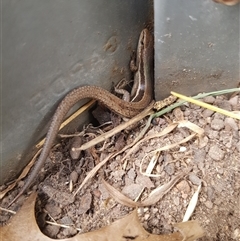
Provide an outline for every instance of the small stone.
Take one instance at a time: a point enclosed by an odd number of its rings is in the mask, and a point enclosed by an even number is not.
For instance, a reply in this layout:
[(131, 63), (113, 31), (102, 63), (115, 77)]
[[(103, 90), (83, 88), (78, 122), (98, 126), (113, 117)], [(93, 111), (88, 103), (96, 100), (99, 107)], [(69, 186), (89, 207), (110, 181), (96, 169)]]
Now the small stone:
[(207, 195), (209, 200), (212, 200), (214, 197), (214, 192), (213, 188), (209, 187), (207, 187)]
[(232, 238), (237, 241), (238, 240), (240, 240), (240, 228), (238, 228), (234, 230), (232, 234)]
[(140, 193), (142, 189), (142, 186), (139, 184), (132, 184), (127, 186), (126, 186), (122, 189), (122, 193), (127, 196), (133, 200), (137, 198)]
[(101, 197), (101, 193), (99, 189), (94, 189), (93, 192), (92, 192), (95, 197), (100, 198)]
[(194, 156), (193, 161), (198, 163), (200, 162), (204, 162), (206, 157), (206, 151), (203, 149), (198, 149), (194, 150)]
[(79, 214), (83, 214), (87, 212), (91, 207), (92, 201), (92, 194), (90, 192), (86, 192), (81, 198), (80, 206), (78, 208), (78, 212)]
[(218, 206), (222, 203), (223, 200), (222, 199), (218, 199), (218, 198), (214, 200), (214, 204)]
[(225, 120), (223, 119), (225, 119), (225, 115), (224, 115), (220, 113), (216, 112), (215, 114), (214, 112), (214, 118), (219, 119)]
[(60, 213), (61, 215), (61, 208), (60, 208), (56, 205), (53, 204), (53, 203), (49, 203), (45, 205), (45, 208), (50, 215), (54, 218), (56, 218)]
[(223, 101), (218, 103), (218, 107), (228, 111), (232, 111), (232, 105), (228, 102), (230, 101), (225, 100)]
[(159, 219), (155, 217), (153, 219), (152, 217), (149, 221), (150, 225), (154, 226), (158, 226), (159, 223)]
[[(182, 197), (185, 201), (188, 197), (188, 194), (184, 194), (183, 192)], [(185, 204), (185, 206), (186, 206), (186, 205)]]
[(159, 211), (158, 208), (153, 208), (152, 211), (153, 214), (159, 213), (157, 212)]
[(137, 178), (136, 179), (136, 183), (141, 185), (143, 189), (144, 188), (148, 188), (149, 189), (155, 187), (155, 186), (149, 177), (145, 176), (141, 174), (138, 174)]
[(218, 161), (222, 160), (224, 158), (224, 154), (225, 154), (223, 150), (222, 150), (216, 145), (213, 146), (212, 145), (208, 153), (208, 154), (213, 160)]
[(105, 185), (103, 184), (99, 184), (99, 187), (98, 188), (101, 193), (101, 197), (103, 200), (107, 200), (105, 199), (109, 198), (109, 193), (105, 187)]
[(109, 167), (111, 171), (115, 171), (117, 166), (118, 166), (118, 163), (116, 162), (111, 162), (109, 166)]
[(205, 118), (201, 118), (198, 120), (200, 125), (202, 126), (206, 126), (207, 122)]
[(225, 124), (224, 126), (224, 121), (221, 119), (213, 119), (211, 123), (211, 128), (215, 130), (219, 130), (218, 131), (224, 128)]
[(70, 181), (71, 179), (74, 184), (77, 182), (78, 178), (78, 173), (76, 171), (72, 171), (70, 175)]
[(236, 96), (235, 96), (227, 101), (233, 106), (236, 106), (238, 102), (238, 98), (239, 98), (237, 94)]
[(167, 163), (172, 161), (173, 159), (172, 155), (168, 153), (165, 155), (164, 156), (164, 162)]
[(229, 117), (225, 119), (225, 128), (228, 129), (228, 128), (234, 130), (234, 131), (238, 131), (238, 126), (236, 122), (233, 118), (229, 118)]
[(177, 189), (183, 193), (188, 194), (190, 191), (190, 187), (187, 181), (184, 180), (182, 181), (176, 185)]
[(212, 104), (215, 102), (215, 98), (212, 96), (207, 96), (203, 98), (203, 100), (205, 103)]
[(210, 129), (208, 133), (207, 134), (210, 139), (215, 139), (213, 140), (218, 139), (219, 139), (219, 131)]
[(202, 113), (203, 117), (207, 118), (208, 117), (213, 116), (211, 115), (215, 112), (214, 111), (207, 109), (205, 109)]
[(198, 187), (201, 183), (201, 179), (198, 178), (194, 173), (190, 173), (189, 175), (189, 179), (194, 185), (198, 185)]
[(72, 227), (67, 228), (63, 229), (63, 235), (66, 236), (75, 236), (73, 235), (77, 234), (78, 231), (74, 228)]
[(134, 169), (132, 167), (128, 172), (127, 174), (129, 179), (134, 180), (136, 176), (136, 173)]
[(147, 213), (144, 215), (144, 219), (147, 220), (149, 219), (150, 215), (151, 214)]
[(179, 202), (179, 197), (175, 197), (173, 200), (174, 203), (177, 207), (179, 205), (180, 201)]
[(168, 164), (167, 167), (166, 165), (164, 169), (169, 175), (173, 175), (175, 172), (175, 168), (174, 163), (172, 163)]
[(112, 171), (112, 175), (116, 181), (121, 181), (122, 180), (124, 175), (125, 175), (125, 171), (123, 170), (117, 170), (113, 172)]
[(74, 202), (75, 200), (75, 196), (73, 194), (69, 194), (69, 192), (66, 192), (60, 191), (54, 188), (49, 185), (43, 185), (41, 189), (44, 193), (48, 195), (51, 199), (60, 204), (64, 206), (68, 205)]
[(60, 226), (50, 225), (46, 225), (46, 227), (44, 229), (44, 233), (48, 236), (53, 237), (51, 238), (56, 238), (57, 235), (61, 227)]
[(125, 176), (124, 180), (125, 182), (126, 187), (127, 186), (132, 184), (135, 183), (134, 180), (131, 179), (127, 176)]
[(209, 138), (206, 136), (202, 137), (199, 138), (198, 146), (200, 149), (204, 147), (208, 144)]
[(73, 223), (72, 219), (68, 216), (64, 216), (63, 218), (59, 220), (60, 224), (67, 225), (72, 225)]
[(205, 202), (204, 203), (207, 208), (212, 209), (213, 205), (214, 204), (210, 201), (208, 200)]

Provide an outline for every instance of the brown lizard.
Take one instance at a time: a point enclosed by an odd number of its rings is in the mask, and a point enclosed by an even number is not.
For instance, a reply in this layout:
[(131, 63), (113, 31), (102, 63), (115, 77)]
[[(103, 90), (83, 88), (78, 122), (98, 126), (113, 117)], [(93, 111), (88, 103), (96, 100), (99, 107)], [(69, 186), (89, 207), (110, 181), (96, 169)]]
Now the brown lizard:
[(114, 112), (125, 117), (132, 117), (136, 115), (149, 105), (153, 98), (153, 35), (145, 28), (141, 33), (139, 38), (136, 56), (136, 62), (137, 70), (134, 75), (133, 94), (131, 103), (121, 99), (102, 88), (97, 86), (85, 86), (74, 89), (66, 95), (59, 105), (54, 114), (49, 128), (46, 137), (41, 154), (40, 155), (29, 176), (24, 185), (16, 197), (10, 202), (9, 206), (19, 198), (34, 181), (49, 154), (51, 148), (57, 135), (60, 126), (64, 118), (70, 109), (79, 101), (86, 98), (96, 99)]

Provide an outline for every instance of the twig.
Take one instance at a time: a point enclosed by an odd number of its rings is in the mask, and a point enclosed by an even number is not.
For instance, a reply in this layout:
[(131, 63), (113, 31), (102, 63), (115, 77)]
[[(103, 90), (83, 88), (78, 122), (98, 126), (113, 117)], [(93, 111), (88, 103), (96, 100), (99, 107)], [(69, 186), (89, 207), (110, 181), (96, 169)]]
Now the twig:
[(125, 129), (130, 126), (139, 121), (145, 117), (154, 113), (153, 112), (152, 109), (151, 111), (153, 104), (152, 102), (146, 109), (139, 114), (134, 117), (128, 121), (121, 124), (115, 128), (105, 133), (90, 141), (82, 145), (82, 146), (78, 148), (74, 148), (73, 152), (74, 151), (79, 150), (85, 150), (101, 142)]

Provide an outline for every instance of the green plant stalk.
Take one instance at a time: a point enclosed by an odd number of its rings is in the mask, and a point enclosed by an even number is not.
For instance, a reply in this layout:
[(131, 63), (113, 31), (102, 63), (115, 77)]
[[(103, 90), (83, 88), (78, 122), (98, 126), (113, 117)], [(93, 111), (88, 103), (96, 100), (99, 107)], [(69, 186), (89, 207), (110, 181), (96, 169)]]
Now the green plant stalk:
[[(235, 92), (239, 92), (240, 90), (240, 88), (234, 88), (232, 89), (228, 89), (217, 91), (205, 93), (199, 94), (195, 96), (194, 96), (190, 98), (197, 99), (201, 99), (208, 96), (215, 96), (222, 95)], [(183, 100), (182, 100), (159, 111), (151, 115), (151, 117), (152, 119), (160, 116), (169, 112), (175, 108), (180, 106), (186, 102), (188, 102)]]

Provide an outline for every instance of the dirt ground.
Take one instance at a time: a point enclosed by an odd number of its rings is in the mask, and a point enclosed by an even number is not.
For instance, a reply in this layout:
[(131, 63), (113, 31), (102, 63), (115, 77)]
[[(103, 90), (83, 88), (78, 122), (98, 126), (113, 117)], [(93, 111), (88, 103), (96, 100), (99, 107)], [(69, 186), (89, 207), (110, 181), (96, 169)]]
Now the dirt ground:
[[(118, 150), (135, 140), (146, 121), (145, 120), (132, 130), (123, 132), (84, 152), (75, 160), (68, 154), (74, 138), (62, 138), (60, 143), (54, 147), (45, 165), (38, 178), (38, 183), (32, 188), (40, 190), (36, 208), (36, 212), (38, 223), (43, 233), (52, 238), (60, 239), (73, 236), (79, 233), (88, 232), (107, 225), (131, 212), (133, 209), (117, 203), (109, 194), (102, 182), (102, 176), (110, 184), (125, 195), (134, 200), (141, 193), (139, 201), (145, 199), (152, 189), (169, 181), (174, 176), (187, 168), (191, 168), (190, 172), (179, 181), (162, 199), (152, 206), (139, 208), (138, 212), (143, 226), (146, 230), (154, 234), (169, 233), (174, 231), (173, 224), (181, 222), (187, 207), (192, 196), (200, 184), (202, 185), (199, 195), (198, 202), (191, 219), (198, 220), (200, 224), (205, 230), (206, 236), (198, 240), (211, 241), (240, 240), (240, 121), (191, 104), (182, 105), (178, 112), (182, 117), (204, 129), (204, 135), (200, 138), (196, 136), (191, 140), (176, 147), (160, 152), (152, 172), (157, 177), (151, 177), (141, 174), (141, 170), (146, 171), (148, 158), (144, 155), (156, 149), (182, 140), (193, 132), (185, 127), (177, 128), (168, 134), (158, 138), (154, 138), (142, 143), (123, 163), (122, 159), (126, 152), (112, 159), (90, 180), (86, 184), (74, 198), (69, 189), (72, 183), (73, 192), (77, 189), (88, 173), (96, 164), (104, 159), (108, 154)], [(229, 100), (225, 97), (206, 97), (204, 101), (227, 110), (240, 110), (240, 96), (235, 96)], [(151, 135), (161, 131), (177, 118), (176, 113), (172, 112), (163, 117), (156, 118), (152, 121), (151, 126), (146, 135)], [(101, 129), (90, 126), (86, 127), (83, 142), (88, 141), (110, 127), (105, 125)], [(9, 202), (18, 192), (17, 188), (1, 200), (0, 207), (6, 207)], [(1, 211), (0, 220), (3, 226), (12, 214)], [(26, 197), (22, 197), (11, 206), (10, 210), (17, 210)], [(49, 221), (70, 226), (70, 229), (45, 223)], [(118, 120), (115, 116), (111, 122), (116, 125)], [(23, 185), (23, 180), (18, 184), (18, 188)], [(75, 144), (79, 141), (75, 137)], [(6, 187), (2, 185), (1, 190)]]

